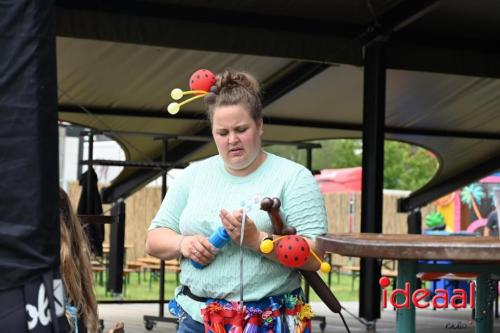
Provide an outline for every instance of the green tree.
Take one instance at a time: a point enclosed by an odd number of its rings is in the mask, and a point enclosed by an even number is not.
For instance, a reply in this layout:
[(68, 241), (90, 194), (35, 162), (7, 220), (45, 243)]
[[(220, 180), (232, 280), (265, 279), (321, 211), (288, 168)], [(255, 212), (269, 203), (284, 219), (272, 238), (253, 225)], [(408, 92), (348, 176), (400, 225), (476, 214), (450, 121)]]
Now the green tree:
[(346, 139), (342, 139), (338, 140), (329, 140), (321, 141), (322, 149), (315, 150), (313, 157), (313, 169), (336, 168), (344, 168), (361, 166), (362, 162), (362, 143), (360, 140)]
[[(384, 188), (408, 190), (414, 191), (427, 183), (435, 173), (438, 167), (437, 159), (428, 151), (424, 149), (404, 143), (395, 141), (385, 141), (384, 170)], [(313, 169), (316, 170), (330, 168), (344, 168), (361, 166), (362, 160), (362, 140), (346, 139), (339, 140), (331, 140), (317, 141), (322, 145), (322, 149), (313, 149)], [(305, 150), (299, 150), (292, 146), (267, 146), (266, 150), (273, 153), (295, 161), (301, 164), (305, 165), (306, 161), (306, 155)]]
[(404, 143), (395, 141), (385, 141), (384, 169), (384, 188), (408, 190), (414, 191), (422, 187), (433, 177), (437, 170), (438, 166), (438, 161), (430, 152), (422, 148)]

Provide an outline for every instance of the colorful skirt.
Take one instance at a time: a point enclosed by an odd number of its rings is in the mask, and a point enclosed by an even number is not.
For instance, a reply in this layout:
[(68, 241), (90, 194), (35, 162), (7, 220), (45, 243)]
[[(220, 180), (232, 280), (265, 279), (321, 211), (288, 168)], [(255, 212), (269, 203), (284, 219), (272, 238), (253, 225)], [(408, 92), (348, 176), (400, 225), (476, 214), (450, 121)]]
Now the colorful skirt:
[(305, 302), (301, 288), (287, 294), (267, 297), (257, 301), (244, 302), (243, 306), (238, 302), (230, 302), (218, 299), (211, 299), (206, 302), (206, 306), (202, 310), (202, 316), (204, 323), (205, 333), (312, 333), (311, 328), (311, 319), (313, 315), (310, 305)]

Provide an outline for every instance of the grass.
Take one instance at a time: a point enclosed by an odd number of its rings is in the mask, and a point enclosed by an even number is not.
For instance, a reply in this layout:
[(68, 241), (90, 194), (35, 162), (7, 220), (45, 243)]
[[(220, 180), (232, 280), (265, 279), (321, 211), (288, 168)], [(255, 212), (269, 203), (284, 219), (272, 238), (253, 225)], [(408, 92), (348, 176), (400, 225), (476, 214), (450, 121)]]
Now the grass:
[[(135, 300), (159, 300), (159, 279), (158, 274), (153, 274), (149, 272), (144, 272), (140, 274), (140, 281), (139, 278), (139, 274), (135, 272), (129, 274), (124, 282), (122, 295), (115, 297), (109, 293), (106, 293), (105, 288), (106, 281), (101, 284), (99, 280), (99, 276), (94, 276), (94, 290), (98, 300), (128, 300), (126, 301)], [(177, 286), (175, 274), (170, 273), (166, 273), (165, 278), (164, 291), (165, 299), (173, 299), (175, 287)]]
[[(139, 274), (134, 272), (127, 275), (127, 282), (124, 286), (124, 293), (118, 297), (114, 297), (109, 293), (105, 293), (105, 281), (100, 285), (98, 275), (94, 276), (94, 289), (98, 300), (125, 300), (129, 301), (134, 300), (159, 300), (159, 279), (157, 274), (153, 276), (148, 272), (142, 273), (139, 280)], [(331, 278), (331, 288), (336, 296), (341, 302), (346, 301), (358, 301), (358, 288), (359, 278), (354, 279), (354, 287), (352, 287), (352, 276), (349, 274), (341, 274), (337, 277), (337, 273), (332, 273)], [(176, 286), (176, 276), (172, 273), (165, 273), (165, 299), (171, 299), (174, 295), (174, 290)], [(310, 301), (319, 301), (319, 298), (311, 288), (310, 293)], [(327, 278), (327, 274), (321, 274), (326, 282)]]

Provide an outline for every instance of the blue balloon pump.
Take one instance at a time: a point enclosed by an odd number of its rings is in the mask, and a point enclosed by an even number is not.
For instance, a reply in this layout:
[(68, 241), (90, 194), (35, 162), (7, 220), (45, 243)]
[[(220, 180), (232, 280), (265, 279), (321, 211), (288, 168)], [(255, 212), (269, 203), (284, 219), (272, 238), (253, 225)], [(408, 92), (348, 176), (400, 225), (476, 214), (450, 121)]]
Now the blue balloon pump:
[[(226, 245), (231, 239), (229, 235), (226, 230), (222, 227), (218, 227), (212, 234), (208, 239), (211, 244), (215, 247), (219, 249)], [(199, 269), (203, 269), (205, 266), (191, 259), (191, 263), (195, 268)]]

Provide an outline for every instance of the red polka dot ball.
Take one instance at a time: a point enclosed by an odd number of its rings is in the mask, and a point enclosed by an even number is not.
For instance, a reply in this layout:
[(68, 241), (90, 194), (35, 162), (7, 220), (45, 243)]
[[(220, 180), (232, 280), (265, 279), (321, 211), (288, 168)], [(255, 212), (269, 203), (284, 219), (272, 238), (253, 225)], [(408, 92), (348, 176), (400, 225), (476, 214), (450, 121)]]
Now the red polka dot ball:
[(189, 86), (191, 90), (197, 90), (210, 91), (211, 86), (215, 84), (216, 80), (215, 76), (211, 71), (204, 69), (199, 69), (191, 75), (189, 82)]
[(309, 256), (310, 250), (309, 246), (305, 238), (297, 235), (289, 235), (278, 241), (275, 252), (278, 259), (284, 266), (291, 267), (299, 267), (303, 265), (307, 260)]

